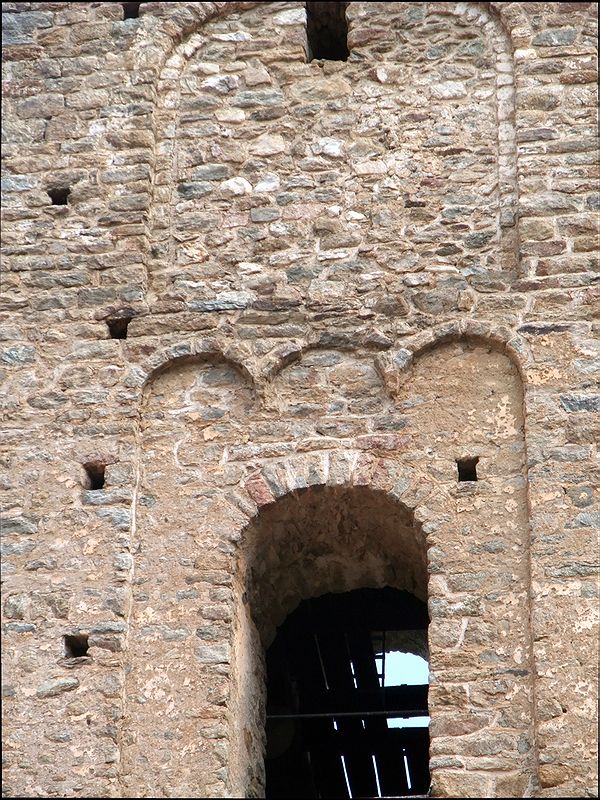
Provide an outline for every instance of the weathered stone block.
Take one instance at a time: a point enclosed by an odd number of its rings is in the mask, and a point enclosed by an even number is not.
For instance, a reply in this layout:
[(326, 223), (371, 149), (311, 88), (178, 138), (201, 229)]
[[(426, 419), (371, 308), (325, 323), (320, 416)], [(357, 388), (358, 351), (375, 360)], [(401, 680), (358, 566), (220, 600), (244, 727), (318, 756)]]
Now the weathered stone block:
[(79, 679), (72, 677), (67, 677), (50, 680), (38, 686), (36, 692), (37, 698), (44, 699), (57, 696), (66, 692), (72, 691), (79, 686)]

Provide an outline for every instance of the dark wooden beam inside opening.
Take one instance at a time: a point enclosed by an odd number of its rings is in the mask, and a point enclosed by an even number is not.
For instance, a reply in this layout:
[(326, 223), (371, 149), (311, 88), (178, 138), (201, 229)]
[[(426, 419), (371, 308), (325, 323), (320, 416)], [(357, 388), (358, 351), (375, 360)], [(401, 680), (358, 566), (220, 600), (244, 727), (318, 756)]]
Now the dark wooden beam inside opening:
[[(388, 728), (387, 719), (427, 716), (428, 686), (408, 685), (381, 687), (375, 657), (373, 631), (419, 630), (427, 627), (428, 619), (426, 605), (406, 592), (383, 588), (327, 596), (303, 602), (281, 627), (267, 655), (268, 683), (267, 734), (269, 756), (266, 761), (267, 798), (348, 796), (342, 756), (353, 797), (378, 797), (378, 785), (384, 797), (417, 796), (427, 793), (429, 786), (428, 752), (430, 731), (422, 727)], [(409, 760), (411, 785), (409, 789), (403, 755)], [(281, 753), (283, 729), (288, 737), (287, 749)]]

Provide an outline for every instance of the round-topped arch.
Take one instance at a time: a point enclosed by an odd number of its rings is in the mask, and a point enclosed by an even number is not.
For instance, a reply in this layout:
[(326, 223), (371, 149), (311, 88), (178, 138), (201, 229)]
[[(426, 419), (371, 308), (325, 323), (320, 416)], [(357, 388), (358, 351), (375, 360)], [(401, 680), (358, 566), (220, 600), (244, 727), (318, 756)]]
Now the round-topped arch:
[[(428, 598), (428, 550), (447, 522), (444, 508), (448, 500), (443, 491), (436, 491), (417, 470), (411, 470), (392, 457), (352, 450), (339, 449), (317, 453), (309, 453), (273, 462), (253, 472), (235, 498), (236, 505), (250, 515), (239, 542), (235, 575), (236, 614), (232, 658), (232, 720), (230, 792), (260, 797), (264, 791), (264, 743), (266, 696), (265, 654), (274, 639), (277, 630), (302, 601), (330, 594), (342, 596), (357, 589), (395, 589), (426, 603)], [(335, 658), (335, 653), (326, 656), (324, 643), (322, 659)], [(309, 640), (299, 647), (315, 648)], [(408, 618), (404, 627), (415, 627)]]

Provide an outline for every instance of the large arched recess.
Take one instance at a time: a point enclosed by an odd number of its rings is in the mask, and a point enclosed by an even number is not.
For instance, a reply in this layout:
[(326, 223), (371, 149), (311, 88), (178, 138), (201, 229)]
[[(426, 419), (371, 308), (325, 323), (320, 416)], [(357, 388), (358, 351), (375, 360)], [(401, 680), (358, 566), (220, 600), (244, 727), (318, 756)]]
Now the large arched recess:
[[(158, 79), (154, 120), (155, 152), (149, 272), (150, 297), (170, 296), (192, 282), (202, 288), (193, 301), (203, 309), (210, 300), (241, 309), (257, 291), (257, 274), (244, 272), (274, 253), (272, 277), (278, 293), (308, 289), (307, 276), (320, 281), (340, 274), (339, 249), (347, 249), (352, 260), (358, 233), (377, 249), (377, 256), (366, 259), (364, 270), (381, 269), (397, 272), (396, 258), (407, 254), (418, 272), (417, 260), (431, 257), (432, 229), (444, 242), (451, 265), (476, 257), (479, 268), (491, 273), (514, 269), (516, 192), (513, 66), (511, 43), (494, 8), (478, 3), (351, 3), (347, 5), (351, 58), (333, 75), (324, 75), (318, 64), (306, 61), (306, 24), (303, 3), (197, 4), (174, 15), (169, 27), (173, 48)], [(335, 235), (314, 236), (313, 225), (334, 201), (340, 206), (343, 229)], [(248, 211), (260, 207), (264, 216), (254, 214), (249, 231)], [(322, 256), (316, 264), (313, 257), (318, 239)], [(286, 242), (288, 234), (294, 241), (293, 259)], [(442, 188), (451, 177), (451, 198)], [(297, 180), (296, 169), (304, 172), (305, 182)], [(311, 289), (316, 299), (321, 288), (318, 283)]]
[[(515, 364), (493, 341), (454, 329), (435, 342), (417, 343), (409, 367), (401, 359), (380, 365), (381, 385), (360, 354), (340, 351), (336, 358), (301, 354), (299, 363), (259, 377), (256, 392), (247, 371), (212, 351), (176, 360), (153, 371), (142, 413), (134, 537), (136, 544), (123, 768), (126, 791), (165, 796), (238, 796), (261, 791), (263, 687), (257, 648), (267, 643), (277, 622), (305, 596), (362, 585), (402, 587), (423, 598), (426, 580), (430, 617), (431, 775), (437, 796), (524, 796), (535, 790), (531, 646), (529, 627), (529, 557), (522, 384)], [(330, 504), (321, 498), (343, 498), (355, 521), (336, 549), (319, 550), (314, 524), (325, 525)], [(477, 481), (458, 482), (457, 459), (479, 457)], [(306, 387), (315, 386), (312, 405), (294, 403), (300, 375)], [(394, 525), (374, 530), (362, 507), (375, 519), (383, 507)], [(355, 420), (355, 426), (334, 425), (336, 416)], [(427, 538), (427, 574), (423, 577), (424, 534)], [(283, 508), (290, 519), (289, 525), (275, 519)], [(317, 430), (329, 415), (328, 437)], [(290, 564), (283, 570), (277, 559), (283, 554)], [(266, 389), (275, 383), (277, 404)], [(393, 380), (393, 369), (403, 373), (403, 380)], [(339, 387), (342, 371), (350, 377)]]

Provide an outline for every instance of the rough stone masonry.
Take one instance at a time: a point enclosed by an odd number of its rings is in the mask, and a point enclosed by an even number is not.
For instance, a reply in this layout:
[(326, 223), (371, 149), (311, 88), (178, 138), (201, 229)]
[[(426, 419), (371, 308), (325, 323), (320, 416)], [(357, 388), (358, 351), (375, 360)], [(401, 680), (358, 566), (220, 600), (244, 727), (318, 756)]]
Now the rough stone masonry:
[[(304, 2), (44, 3), (3, 4), (2, 348), (3, 772), (5, 795), (34, 797), (260, 797), (264, 792), (264, 650), (287, 615), (307, 596), (390, 585), (429, 601), (431, 784), (437, 797), (595, 797), (597, 546), (598, 340), (593, 318), (597, 301), (596, 5), (589, 3), (347, 3), (347, 61), (310, 58)], [(477, 460), (477, 480), (458, 481), (457, 461)]]

